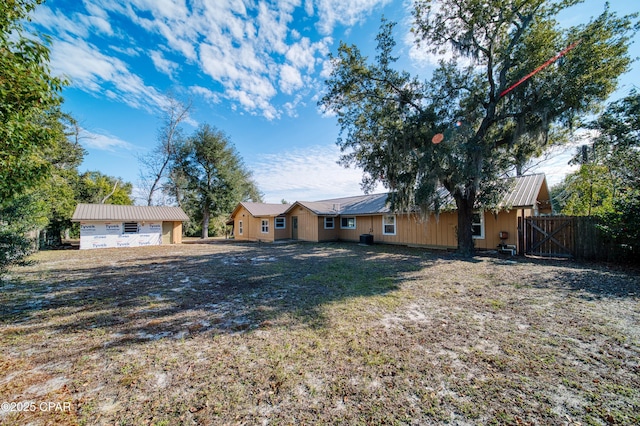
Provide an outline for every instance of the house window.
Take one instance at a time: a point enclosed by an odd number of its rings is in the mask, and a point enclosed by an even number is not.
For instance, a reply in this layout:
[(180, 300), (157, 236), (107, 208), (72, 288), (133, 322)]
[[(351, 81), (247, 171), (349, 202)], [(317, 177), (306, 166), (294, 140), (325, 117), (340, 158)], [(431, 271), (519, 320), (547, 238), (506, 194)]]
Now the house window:
[(383, 216), (383, 234), (386, 235), (396, 235), (396, 216), (392, 215), (386, 215), (388, 216)]
[(274, 222), (275, 226), (275, 229), (285, 229), (286, 227), (286, 218), (282, 217), (276, 217)]
[(139, 231), (139, 224), (136, 222), (126, 222), (124, 223), (123, 224), (123, 234), (137, 234)]
[(261, 222), (261, 232), (264, 233), (269, 233), (269, 220), (267, 219), (262, 219)]
[(484, 216), (483, 212), (474, 212), (472, 215), (472, 232), (473, 238), (478, 239), (484, 239), (485, 230), (484, 229)]
[(356, 218), (354, 217), (342, 217), (341, 220), (341, 228), (344, 229), (355, 229), (356, 227)]
[(334, 229), (335, 227), (334, 217), (325, 217), (324, 220), (324, 229)]
[(238, 223), (238, 231), (239, 235), (243, 235), (243, 222), (241, 219)]

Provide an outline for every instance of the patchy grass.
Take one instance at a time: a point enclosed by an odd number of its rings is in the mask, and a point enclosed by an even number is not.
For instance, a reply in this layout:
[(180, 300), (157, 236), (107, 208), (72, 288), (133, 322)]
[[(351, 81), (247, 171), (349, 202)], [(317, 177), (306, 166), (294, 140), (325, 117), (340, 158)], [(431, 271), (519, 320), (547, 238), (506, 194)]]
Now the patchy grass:
[(1, 424), (313, 424), (640, 424), (640, 335), (639, 274), (601, 266), (481, 257), (471, 260), (409, 248), (382, 246), (364, 247), (353, 244), (232, 244), (218, 243), (114, 250), (40, 252), (29, 265), (13, 268), (0, 282), (0, 402), (27, 402), (36, 410), (0, 412)]

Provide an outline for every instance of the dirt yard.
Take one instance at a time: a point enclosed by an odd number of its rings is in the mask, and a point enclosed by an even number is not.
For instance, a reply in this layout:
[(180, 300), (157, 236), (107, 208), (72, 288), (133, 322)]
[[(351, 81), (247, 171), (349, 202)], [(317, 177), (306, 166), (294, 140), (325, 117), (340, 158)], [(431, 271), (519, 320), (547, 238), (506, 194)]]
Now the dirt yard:
[(14, 268), (0, 280), (0, 424), (40, 425), (315, 424), (449, 424), (569, 425), (640, 424), (640, 274), (620, 268), (486, 256), (467, 261), (454, 255), (400, 247), (347, 244), (237, 244), (217, 243), (126, 249), (40, 252), (26, 265)]

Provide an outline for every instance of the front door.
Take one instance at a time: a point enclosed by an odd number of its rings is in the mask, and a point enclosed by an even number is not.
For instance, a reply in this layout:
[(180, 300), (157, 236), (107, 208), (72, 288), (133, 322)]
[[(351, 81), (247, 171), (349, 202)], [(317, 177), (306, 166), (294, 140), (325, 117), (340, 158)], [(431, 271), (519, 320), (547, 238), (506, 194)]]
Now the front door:
[(292, 239), (297, 240), (298, 238), (298, 217), (296, 216), (292, 216)]
[(172, 244), (173, 242), (172, 240), (173, 222), (162, 222), (162, 244)]

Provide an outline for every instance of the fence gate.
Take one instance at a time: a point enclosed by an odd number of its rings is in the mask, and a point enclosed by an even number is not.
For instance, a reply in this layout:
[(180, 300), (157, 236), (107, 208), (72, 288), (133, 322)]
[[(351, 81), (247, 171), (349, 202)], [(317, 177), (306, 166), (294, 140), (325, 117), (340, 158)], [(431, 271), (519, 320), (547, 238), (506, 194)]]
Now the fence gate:
[(524, 221), (524, 243), (525, 253), (539, 256), (560, 257), (573, 257), (575, 250), (575, 226), (573, 217), (527, 217)]

